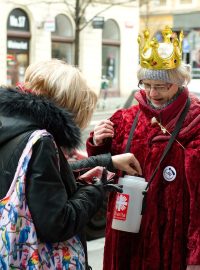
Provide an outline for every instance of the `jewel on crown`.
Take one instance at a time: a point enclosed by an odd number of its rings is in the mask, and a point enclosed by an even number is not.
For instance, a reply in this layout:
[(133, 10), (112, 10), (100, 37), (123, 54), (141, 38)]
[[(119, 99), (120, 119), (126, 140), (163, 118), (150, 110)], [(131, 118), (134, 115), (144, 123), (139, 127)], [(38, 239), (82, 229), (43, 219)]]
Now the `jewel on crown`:
[(140, 65), (144, 68), (158, 70), (172, 69), (176, 68), (181, 64), (182, 58), (182, 43), (184, 36), (182, 30), (180, 33), (178, 38), (169, 26), (166, 26), (162, 32), (163, 41), (159, 43), (157, 39), (154, 37), (150, 40), (150, 33), (148, 29), (145, 29), (143, 33), (143, 38), (139, 34), (138, 39), (139, 47), (140, 61)]

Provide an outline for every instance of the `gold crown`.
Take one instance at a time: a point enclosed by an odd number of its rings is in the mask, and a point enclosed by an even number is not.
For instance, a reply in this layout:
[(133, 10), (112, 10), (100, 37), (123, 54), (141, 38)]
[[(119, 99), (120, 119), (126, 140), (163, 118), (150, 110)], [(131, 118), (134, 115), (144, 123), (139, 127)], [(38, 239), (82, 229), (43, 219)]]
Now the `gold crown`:
[(143, 43), (140, 34), (138, 37), (139, 48), (140, 60), (140, 65), (144, 68), (157, 70), (170, 69), (176, 68), (181, 64), (182, 58), (182, 43), (184, 36), (182, 31), (180, 32), (179, 39), (177, 37), (172, 31), (170, 27), (166, 26), (162, 32), (163, 40), (160, 44), (155, 37), (150, 41), (150, 33), (148, 29), (144, 30), (143, 34), (144, 36)]

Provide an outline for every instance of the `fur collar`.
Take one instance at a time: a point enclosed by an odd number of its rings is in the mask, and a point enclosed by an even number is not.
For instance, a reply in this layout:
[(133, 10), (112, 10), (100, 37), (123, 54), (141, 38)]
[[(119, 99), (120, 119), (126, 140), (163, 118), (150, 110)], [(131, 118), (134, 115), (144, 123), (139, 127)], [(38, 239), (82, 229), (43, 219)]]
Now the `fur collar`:
[(80, 143), (80, 130), (76, 125), (73, 119), (72, 114), (65, 110), (57, 106), (52, 102), (46, 98), (39, 96), (34, 95), (30, 93), (20, 92), (14, 89), (8, 88), (0, 88), (0, 113), (4, 116), (10, 117), (17, 116), (23, 118), (32, 122), (36, 123), (40, 129), (45, 129), (54, 136), (56, 143), (60, 145), (69, 149), (77, 148)]

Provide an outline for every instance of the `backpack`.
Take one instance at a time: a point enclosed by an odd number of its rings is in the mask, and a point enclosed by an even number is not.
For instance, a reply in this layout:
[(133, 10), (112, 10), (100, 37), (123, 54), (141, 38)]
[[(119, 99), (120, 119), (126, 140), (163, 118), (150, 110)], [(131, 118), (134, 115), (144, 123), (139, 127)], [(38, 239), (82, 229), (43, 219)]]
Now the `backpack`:
[(76, 270), (80, 270), (85, 269), (85, 256), (83, 247), (78, 236), (75, 236), (66, 241), (57, 243), (43, 243), (38, 239), (35, 227), (26, 201), (25, 190), (25, 184), (27, 168), (33, 152), (33, 146), (41, 137), (46, 136), (53, 137), (45, 130), (37, 130), (31, 134), (20, 158), (18, 164), (12, 183), (9, 190), (4, 198), (0, 200), (0, 269), (5, 270), (17, 269), (36, 270), (42, 269), (45, 270), (61, 270), (65, 269)]

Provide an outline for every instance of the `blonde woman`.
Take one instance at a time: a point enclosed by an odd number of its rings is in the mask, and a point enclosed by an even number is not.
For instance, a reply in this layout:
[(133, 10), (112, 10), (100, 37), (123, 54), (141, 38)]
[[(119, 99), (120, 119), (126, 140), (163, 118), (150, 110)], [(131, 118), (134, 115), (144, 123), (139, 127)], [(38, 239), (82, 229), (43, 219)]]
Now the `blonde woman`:
[[(87, 126), (97, 101), (96, 94), (88, 85), (81, 72), (76, 68), (62, 61), (53, 59), (49, 61), (44, 61), (33, 64), (28, 67), (25, 74), (25, 82), (16, 89), (1, 87), (0, 92), (0, 119), (1, 123), (0, 152), (1, 175), (0, 186), (0, 199), (4, 198), (12, 182), (19, 158), (31, 133), (39, 129), (45, 129), (52, 135), (58, 148), (59, 165), (57, 161), (57, 151), (51, 137), (46, 136), (39, 139), (34, 146), (26, 177), (26, 198), (39, 240), (48, 243), (51, 247), (45, 263), (45, 269), (56, 269), (47, 265), (54, 264), (56, 260), (53, 256), (58, 256), (58, 253), (50, 244), (70, 240), (72, 244), (76, 236), (76, 246), (72, 247), (68, 245), (63, 252), (63, 258), (59, 261), (61, 269), (88, 269), (86, 249), (82, 249), (85, 243), (82, 231), (84, 227), (102, 204), (107, 185), (100, 181), (92, 185), (77, 186), (73, 173), (63, 153), (62, 148), (68, 153), (80, 145), (80, 130)], [(130, 154), (112, 157), (108, 154), (89, 160), (89, 164), (107, 166), (125, 170), (130, 174), (135, 172), (131, 164), (135, 162), (134, 156)], [(28, 265), (35, 262), (42, 266), (41, 255), (37, 259), (27, 261)], [(23, 264), (23, 255), (26, 251), (25, 238), (20, 255)], [(73, 257), (69, 250), (74, 250), (78, 255)], [(110, 185), (115, 190), (120, 190), (118, 186)], [(83, 268), (74, 268), (76, 264)], [(50, 256), (51, 262), (47, 261)]]

